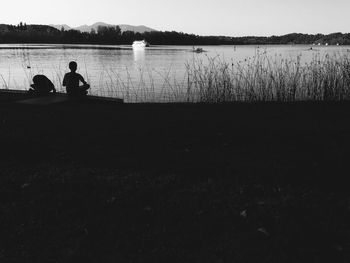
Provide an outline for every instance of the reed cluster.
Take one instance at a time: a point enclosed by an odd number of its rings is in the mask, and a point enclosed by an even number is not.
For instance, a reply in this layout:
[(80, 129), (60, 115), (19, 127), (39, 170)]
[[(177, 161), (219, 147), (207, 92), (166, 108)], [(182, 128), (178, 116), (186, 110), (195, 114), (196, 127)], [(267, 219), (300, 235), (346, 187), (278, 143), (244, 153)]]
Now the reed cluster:
[(209, 58), (205, 63), (201, 60), (196, 60), (186, 64), (188, 78), (187, 87), (187, 94), (188, 101), (196, 102), (219, 103), (223, 102), (242, 101), (252, 102), (255, 101), (290, 101), (313, 100), (311, 101), (348, 100), (350, 97), (350, 60), (348, 55), (335, 54), (322, 56), (318, 54), (314, 55), (309, 63), (302, 63), (301, 57), (287, 59), (280, 56), (269, 57), (265, 54), (258, 54), (252, 58), (239, 62), (226, 62), (219, 57)]
[[(171, 68), (161, 72), (140, 67), (138, 74), (131, 73), (127, 67), (123, 71), (107, 68), (101, 70), (98, 80), (94, 79), (94, 83), (91, 83), (86, 64), (84, 74), (88, 82), (93, 84), (89, 94), (107, 97), (118, 97), (123, 99), (127, 102), (179, 102), (202, 103), (219, 103), (239, 101), (245, 102), (266, 101), (337, 101), (350, 99), (350, 58), (349, 53), (338, 53), (322, 55), (316, 52), (306, 64), (301, 56), (287, 58), (281, 55), (270, 56), (264, 52), (257, 52), (253, 57), (240, 61), (227, 61), (218, 56), (193, 59), (185, 64), (185, 74), (179, 78)], [(52, 68), (50, 77), (59, 92), (65, 92), (65, 88), (61, 85), (65, 69), (61, 64)], [(25, 61), (23, 67), (26, 77), (23, 85), (29, 87), (33, 75), (44, 70), (24, 65), (30, 65), (30, 61)], [(17, 88), (17, 83), (11, 81), (11, 74), (9, 69), (9, 75), (0, 75), (0, 88), (10, 89)]]

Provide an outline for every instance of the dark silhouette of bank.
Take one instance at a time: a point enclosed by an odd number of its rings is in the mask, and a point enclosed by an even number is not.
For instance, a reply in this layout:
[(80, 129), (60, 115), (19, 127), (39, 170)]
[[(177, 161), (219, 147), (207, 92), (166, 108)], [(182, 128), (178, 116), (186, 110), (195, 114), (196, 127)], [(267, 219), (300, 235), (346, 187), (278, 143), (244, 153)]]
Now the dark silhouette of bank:
[[(67, 94), (73, 96), (85, 96), (88, 94), (88, 90), (90, 86), (79, 73), (76, 72), (77, 68), (77, 63), (73, 61), (72, 60), (69, 64), (69, 68), (71, 72), (65, 74), (63, 81), (63, 85), (64, 87), (65, 85)], [(80, 81), (82, 84), (84, 85), (80, 85)]]
[(244, 36), (240, 37), (220, 36), (202, 36), (180, 32), (172, 31), (153, 31), (141, 33), (132, 31), (122, 31), (119, 26), (99, 26), (97, 29), (90, 32), (81, 32), (77, 30), (59, 30), (51, 26), (43, 25), (28, 25), (23, 22), (18, 25), (12, 25), (0, 24), (0, 43), (38, 43), (71, 44), (108, 44), (115, 45), (126, 44), (130, 45), (136, 40), (140, 40), (144, 39), (153, 45), (233, 45), (253, 45), (276, 44), (323, 44), (327, 43), (330, 45), (350, 45), (350, 33), (343, 34), (339, 32), (326, 35), (322, 34), (308, 34), (294, 33), (278, 36)]
[(35, 75), (33, 78), (33, 84), (29, 85), (32, 87), (29, 89), (29, 93), (37, 95), (47, 95), (51, 93), (51, 92), (56, 93), (56, 90), (53, 83), (52, 83), (50, 79), (49, 79), (44, 75)]

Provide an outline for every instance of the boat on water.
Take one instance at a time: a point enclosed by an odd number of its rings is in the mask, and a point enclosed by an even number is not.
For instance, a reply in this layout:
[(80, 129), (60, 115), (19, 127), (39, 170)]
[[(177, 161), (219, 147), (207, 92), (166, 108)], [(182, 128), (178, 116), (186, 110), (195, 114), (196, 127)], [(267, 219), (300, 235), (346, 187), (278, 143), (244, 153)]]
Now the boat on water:
[(193, 47), (192, 51), (196, 53), (200, 53), (204, 52), (203, 48), (197, 47), (196, 49), (193, 45)]
[(147, 41), (143, 40), (139, 41), (134, 41), (132, 45), (133, 48), (142, 48), (149, 47), (149, 43)]

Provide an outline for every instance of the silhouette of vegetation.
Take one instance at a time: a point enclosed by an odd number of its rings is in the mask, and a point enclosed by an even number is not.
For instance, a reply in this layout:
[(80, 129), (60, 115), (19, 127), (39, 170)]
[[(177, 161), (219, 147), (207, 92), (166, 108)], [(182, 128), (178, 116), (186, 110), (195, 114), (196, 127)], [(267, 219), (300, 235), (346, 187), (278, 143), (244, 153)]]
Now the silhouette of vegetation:
[(334, 33), (328, 35), (318, 34), (315, 35), (294, 33), (281, 36), (260, 37), (256, 36), (235, 37), (219, 36), (198, 36), (198, 35), (172, 31), (154, 31), (141, 33), (130, 31), (121, 31), (120, 26), (99, 26), (97, 30), (92, 29), (91, 32), (81, 32), (77, 30), (65, 30), (63, 27), (59, 30), (53, 27), (45, 25), (28, 25), (25, 23), (21, 22), (17, 25), (12, 25), (0, 24), (0, 43), (46, 43), (69, 44), (130, 44), (135, 40), (140, 40), (145, 39), (153, 45), (246, 45), (253, 44), (257, 45), (270, 44), (323, 44), (327, 43), (331, 45), (339, 44), (340, 45), (350, 45), (350, 34)]
[(293, 101), (341, 101), (350, 99), (350, 72), (349, 74), (350, 63), (349, 54), (341, 55), (325, 56), (315, 55), (309, 63), (301, 63), (301, 55), (294, 59), (273, 59), (266, 55), (266, 53), (258, 54), (244, 63), (226, 62), (219, 57), (209, 58), (207, 62), (200, 60), (194, 60), (186, 65), (188, 78), (187, 93), (188, 101), (199, 102), (219, 103), (237, 101), (246, 101), (250, 102), (259, 101), (276, 101), (280, 102)]

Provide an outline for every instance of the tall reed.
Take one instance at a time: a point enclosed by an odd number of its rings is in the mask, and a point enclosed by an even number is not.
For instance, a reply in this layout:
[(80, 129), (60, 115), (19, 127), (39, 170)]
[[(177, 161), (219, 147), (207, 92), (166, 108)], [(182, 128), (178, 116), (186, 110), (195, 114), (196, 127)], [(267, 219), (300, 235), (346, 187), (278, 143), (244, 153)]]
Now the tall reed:
[[(302, 62), (302, 55), (290, 59), (276, 54), (273, 58), (264, 52), (257, 52), (256, 55), (243, 61), (226, 61), (219, 56), (211, 57), (207, 56), (203, 59), (193, 59), (185, 64), (185, 73), (181, 78), (175, 76), (175, 72), (172, 68), (162, 71), (140, 67), (138, 74), (131, 73), (128, 68), (115, 70), (110, 68), (101, 69), (99, 78), (95, 78), (90, 93), (98, 96), (123, 98), (127, 102), (191, 102), (218, 103), (238, 101), (250, 102), (259, 101), (292, 101), (311, 100), (315, 101), (326, 100), (350, 100), (350, 58), (348, 54), (319, 55), (321, 53), (315, 53), (310, 61), (306, 63)], [(50, 76), (58, 91), (65, 92), (62, 81), (66, 66), (61, 67), (61, 63), (57, 66), (52, 68)], [(33, 75), (44, 71), (32, 65), (30, 60), (28, 56), (22, 66), (27, 79), (25, 85), (29, 87)], [(3, 88), (16, 88), (16, 82), (11, 82), (10, 70), (8, 78), (0, 74), (0, 82)], [(86, 63), (85, 66), (85, 78), (90, 82)]]
[(321, 100), (346, 100), (350, 99), (350, 60), (348, 55), (333, 54), (332, 56), (326, 55), (322, 57), (318, 54), (314, 55), (311, 62), (302, 64), (301, 57), (287, 59), (277, 56), (274, 58), (269, 57), (265, 54), (258, 54), (251, 59), (236, 63), (232, 61), (228, 63), (219, 57), (209, 58), (208, 56), (206, 63), (201, 60), (195, 60), (186, 64), (188, 80), (187, 85), (187, 95), (189, 101), (215, 103), (237, 101), (287, 101), (310, 100), (318, 101)]

